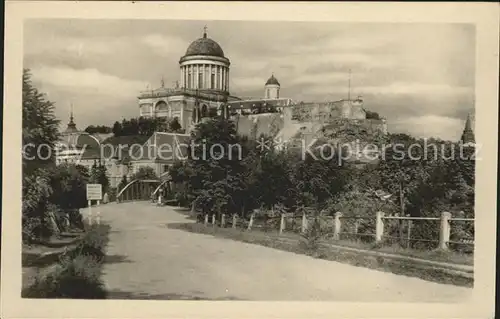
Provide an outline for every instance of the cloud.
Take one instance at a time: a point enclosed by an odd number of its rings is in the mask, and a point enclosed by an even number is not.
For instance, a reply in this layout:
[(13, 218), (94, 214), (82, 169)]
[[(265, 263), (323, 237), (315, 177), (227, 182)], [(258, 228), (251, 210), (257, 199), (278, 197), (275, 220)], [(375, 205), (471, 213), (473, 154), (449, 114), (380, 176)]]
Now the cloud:
[(180, 57), (181, 52), (184, 52), (187, 48), (189, 44), (188, 42), (180, 38), (171, 36), (167, 36), (159, 34), (149, 34), (142, 38), (141, 41), (144, 44), (157, 51), (157, 53), (167, 55), (177, 55)]
[(436, 137), (436, 136), (446, 140), (453, 140), (455, 141), (459, 139), (464, 126), (464, 121), (460, 119), (433, 115), (424, 115), (426, 116), (412, 117), (398, 121), (392, 121), (388, 126), (389, 131), (407, 132), (415, 136), (425, 138)]
[[(149, 83), (158, 87), (162, 76), (168, 86), (179, 78), (178, 62), (190, 43), (201, 36), (204, 26), (208, 24), (208, 36), (218, 42), (231, 62), (230, 79), (231, 94), (238, 96), (263, 96), (265, 82), (273, 72), (282, 85), (280, 95), (303, 101), (320, 101), (346, 98), (350, 70), (352, 96), (363, 95), (366, 107), (386, 117), (394, 130), (422, 135), (427, 133), (460, 136), (462, 125), (457, 125), (474, 107), (475, 65), (475, 31), (473, 25), (462, 24), (285, 22), (154, 20), (109, 20), (46, 19), (42, 20), (30, 20), (25, 23), (24, 56), (25, 67), (31, 68), (37, 85), (53, 99), (59, 107), (69, 105), (69, 100), (78, 99), (86, 108), (79, 117), (79, 123), (95, 124), (91, 121), (112, 122), (123, 114), (137, 115), (136, 95)], [(108, 112), (102, 114), (100, 105), (107, 105)], [(445, 126), (451, 131), (442, 131)]]
[(102, 73), (96, 69), (81, 69), (79, 70), (66, 67), (47, 67), (43, 66), (32, 70), (33, 81), (51, 85), (57, 87), (68, 89), (70, 88), (79, 91), (83, 90), (91, 93), (116, 96), (119, 95), (133, 96), (146, 87), (147, 83), (139, 81), (124, 79), (111, 75)]

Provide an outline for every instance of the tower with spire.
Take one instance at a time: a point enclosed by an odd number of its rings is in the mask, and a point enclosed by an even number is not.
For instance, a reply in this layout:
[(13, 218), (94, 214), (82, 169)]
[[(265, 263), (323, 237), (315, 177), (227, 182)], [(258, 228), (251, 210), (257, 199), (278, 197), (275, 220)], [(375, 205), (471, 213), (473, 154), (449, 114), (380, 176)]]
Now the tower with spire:
[(65, 133), (71, 133), (78, 132), (78, 128), (77, 130), (76, 125), (74, 122), (73, 110), (73, 106), (71, 103), (70, 120), (68, 124), (67, 125), (67, 129), (66, 127)]
[(467, 116), (467, 117), (464, 128), (461, 138), (461, 142), (464, 144), (475, 144), (475, 138), (474, 133), (472, 127), (471, 115), (470, 112)]

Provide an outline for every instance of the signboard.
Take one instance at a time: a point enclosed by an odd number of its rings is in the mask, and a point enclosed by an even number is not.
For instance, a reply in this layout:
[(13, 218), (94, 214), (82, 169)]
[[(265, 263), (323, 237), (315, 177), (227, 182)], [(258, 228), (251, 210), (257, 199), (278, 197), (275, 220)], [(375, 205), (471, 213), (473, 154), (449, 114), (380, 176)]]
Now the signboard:
[(87, 200), (91, 201), (92, 200), (102, 200), (102, 185), (100, 184), (87, 184), (86, 191), (87, 196)]

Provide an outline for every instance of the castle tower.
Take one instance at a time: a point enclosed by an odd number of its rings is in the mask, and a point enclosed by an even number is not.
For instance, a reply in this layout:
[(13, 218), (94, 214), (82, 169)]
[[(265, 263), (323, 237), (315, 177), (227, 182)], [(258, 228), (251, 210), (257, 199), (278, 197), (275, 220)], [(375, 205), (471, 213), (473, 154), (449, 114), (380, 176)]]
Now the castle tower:
[(279, 99), (280, 84), (278, 80), (274, 77), (273, 73), (270, 78), (267, 81), (265, 85), (265, 98), (268, 99)]
[(472, 128), (471, 117), (470, 113), (469, 113), (466, 120), (465, 125), (461, 138), (462, 143), (465, 144), (474, 144), (475, 142), (475, 138), (474, 133)]

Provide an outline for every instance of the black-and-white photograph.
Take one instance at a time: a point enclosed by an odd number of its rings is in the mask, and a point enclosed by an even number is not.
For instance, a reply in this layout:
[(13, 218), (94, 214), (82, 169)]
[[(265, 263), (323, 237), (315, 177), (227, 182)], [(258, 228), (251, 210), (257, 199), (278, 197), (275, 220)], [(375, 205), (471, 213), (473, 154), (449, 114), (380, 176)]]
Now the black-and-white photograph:
[(21, 211), (22, 299), (260, 301), (308, 301), (417, 303), (465, 303), (471, 301), (476, 283), (477, 221), (483, 212), (477, 212), (477, 167), (483, 159), (484, 145), (477, 137), (477, 29), (474, 23), (219, 20), (208, 19), (96, 19), (88, 18), (30, 18), (23, 21), (22, 54), (22, 207)]

